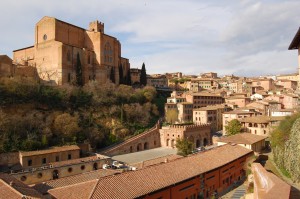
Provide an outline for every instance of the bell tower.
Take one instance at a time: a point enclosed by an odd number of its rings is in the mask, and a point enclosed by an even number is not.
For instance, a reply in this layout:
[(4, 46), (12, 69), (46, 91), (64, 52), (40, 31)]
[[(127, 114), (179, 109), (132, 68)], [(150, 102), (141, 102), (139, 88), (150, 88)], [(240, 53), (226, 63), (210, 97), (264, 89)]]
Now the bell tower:
[(98, 32), (104, 33), (104, 23), (102, 23), (97, 20), (96, 21), (90, 22), (89, 27), (89, 31)]

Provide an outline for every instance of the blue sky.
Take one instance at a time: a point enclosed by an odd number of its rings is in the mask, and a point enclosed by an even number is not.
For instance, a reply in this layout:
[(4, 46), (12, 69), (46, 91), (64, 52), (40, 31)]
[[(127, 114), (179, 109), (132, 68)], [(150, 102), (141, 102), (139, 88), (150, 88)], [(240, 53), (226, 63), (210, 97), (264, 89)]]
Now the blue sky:
[(122, 56), (129, 58), (132, 68), (140, 67), (145, 61), (147, 73), (160, 73), (181, 71), (185, 74), (198, 74), (211, 71), (217, 72), (221, 75), (230, 74), (248, 76), (272, 74), (282, 74), (296, 72), (298, 66), (297, 59), (297, 51), (287, 51), (288, 47), (300, 25), (299, 0), (230, 0), (222, 1), (212, 0), (208, 1), (200, 0), (89, 0), (82, 1), (68, 0), (53, 1), (33, 0), (19, 1), (15, 0), (0, 0), (0, 12), (2, 16), (0, 20), (0, 54), (12, 55), (13, 50), (33, 45), (34, 39), (34, 25), (44, 16), (51, 16), (87, 29), (90, 21), (98, 20), (105, 23), (105, 32), (119, 39), (122, 45)]

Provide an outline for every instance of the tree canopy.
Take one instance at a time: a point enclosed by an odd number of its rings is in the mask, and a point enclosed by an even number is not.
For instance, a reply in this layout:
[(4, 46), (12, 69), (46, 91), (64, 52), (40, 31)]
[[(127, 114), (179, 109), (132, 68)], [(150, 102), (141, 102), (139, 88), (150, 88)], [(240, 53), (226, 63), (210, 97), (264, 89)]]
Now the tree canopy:
[(176, 147), (178, 151), (178, 155), (181, 155), (186, 156), (192, 153), (194, 149), (194, 144), (190, 141), (189, 140), (184, 138), (183, 139), (179, 139), (179, 137), (176, 141)]
[(291, 116), (287, 116), (285, 120), (281, 121), (279, 125), (271, 134), (271, 146), (275, 164), (276, 164), (283, 173), (285, 175), (292, 178), (293, 181), (298, 182), (300, 181), (300, 166), (299, 168), (300, 162), (299, 156), (300, 150), (299, 148), (300, 144), (300, 113)]
[(141, 69), (140, 82), (140, 84), (144, 86), (148, 85), (147, 84), (147, 77), (146, 70), (144, 62)]
[(82, 71), (82, 65), (80, 60), (80, 56), (78, 52), (77, 54), (77, 58), (76, 67), (76, 85), (79, 86), (83, 86), (83, 82)]
[(233, 135), (237, 134), (241, 132), (242, 126), (240, 122), (236, 119), (234, 119), (230, 121), (226, 127), (225, 125), (226, 135)]

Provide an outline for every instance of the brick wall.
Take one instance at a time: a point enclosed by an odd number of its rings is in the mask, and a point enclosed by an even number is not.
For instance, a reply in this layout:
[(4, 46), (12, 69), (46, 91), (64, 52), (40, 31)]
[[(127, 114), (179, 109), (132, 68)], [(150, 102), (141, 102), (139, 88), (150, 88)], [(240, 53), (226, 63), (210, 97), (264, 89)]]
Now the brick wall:
[(119, 155), (129, 153), (136, 152), (149, 149), (157, 148), (161, 146), (160, 140), (160, 136), (159, 132), (160, 124), (157, 124), (157, 125), (149, 130), (138, 135), (128, 139), (125, 141), (121, 143), (104, 150), (99, 153), (110, 156)]

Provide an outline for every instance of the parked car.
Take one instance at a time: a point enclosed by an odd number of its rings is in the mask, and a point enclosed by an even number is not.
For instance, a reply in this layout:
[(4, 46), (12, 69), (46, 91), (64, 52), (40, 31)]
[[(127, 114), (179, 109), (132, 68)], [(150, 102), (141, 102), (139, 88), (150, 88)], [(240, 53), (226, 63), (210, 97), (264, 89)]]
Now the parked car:
[(107, 164), (103, 164), (102, 169), (110, 169), (111, 167), (111, 166)]

